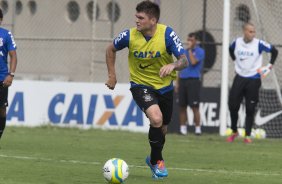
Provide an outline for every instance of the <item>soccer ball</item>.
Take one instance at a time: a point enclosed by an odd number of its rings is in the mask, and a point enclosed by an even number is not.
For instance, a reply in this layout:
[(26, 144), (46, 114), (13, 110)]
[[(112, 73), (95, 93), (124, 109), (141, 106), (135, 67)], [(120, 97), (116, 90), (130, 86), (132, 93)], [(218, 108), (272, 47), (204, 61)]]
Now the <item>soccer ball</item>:
[(231, 128), (227, 128), (225, 134), (226, 136), (230, 136), (232, 133), (233, 132)]
[(246, 135), (245, 129), (243, 128), (238, 128), (238, 132), (240, 137), (245, 137)]
[(266, 138), (266, 131), (263, 129), (259, 128), (255, 130), (255, 134), (257, 139), (262, 139)]
[(111, 184), (119, 184), (123, 183), (128, 176), (129, 174), (129, 169), (127, 164), (124, 160), (116, 158), (111, 158), (113, 159), (108, 160), (105, 164), (103, 168), (103, 174), (105, 179)]
[(251, 133), (251, 137), (254, 138), (256, 138), (256, 129), (252, 129)]

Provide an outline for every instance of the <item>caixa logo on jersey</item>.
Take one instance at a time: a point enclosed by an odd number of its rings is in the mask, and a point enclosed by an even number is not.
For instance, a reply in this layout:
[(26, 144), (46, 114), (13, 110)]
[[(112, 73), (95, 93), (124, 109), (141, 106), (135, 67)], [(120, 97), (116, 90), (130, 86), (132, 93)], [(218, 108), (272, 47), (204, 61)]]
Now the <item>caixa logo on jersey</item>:
[[(89, 99), (89, 101), (85, 101), (82, 94), (76, 94), (72, 95), (69, 102), (66, 101), (67, 95), (62, 93), (58, 93), (51, 100), (48, 107), (48, 117), (50, 121), (54, 124), (68, 124), (72, 122), (76, 122), (77, 124), (92, 125), (97, 125), (101, 126), (106, 124), (107, 122), (109, 126), (116, 126), (120, 125), (123, 126), (127, 126), (131, 123), (133, 123), (137, 126), (143, 126), (143, 116), (141, 111), (133, 100), (128, 103), (126, 107), (120, 105), (124, 99), (124, 96), (116, 96), (114, 97), (110, 95), (98, 95), (92, 94)], [(123, 109), (119, 114), (115, 112), (119, 108)], [(61, 111), (57, 110), (60, 105)]]

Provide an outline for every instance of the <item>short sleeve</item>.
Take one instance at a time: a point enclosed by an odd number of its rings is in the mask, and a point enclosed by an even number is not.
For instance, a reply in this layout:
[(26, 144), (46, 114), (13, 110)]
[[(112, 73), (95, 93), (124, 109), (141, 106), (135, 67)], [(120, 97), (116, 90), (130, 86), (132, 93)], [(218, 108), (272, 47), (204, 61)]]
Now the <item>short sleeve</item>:
[(17, 46), (16, 48), (16, 44), (13, 36), (11, 32), (8, 32), (6, 37), (6, 41), (7, 45), (6, 43), (7, 49), (9, 51), (16, 50)]
[(271, 52), (272, 46), (272, 45), (262, 40), (260, 40), (259, 43), (259, 53), (262, 53), (262, 51), (269, 52)]
[(172, 28), (168, 27), (166, 29), (165, 36), (165, 40), (167, 52), (170, 54), (172, 53), (174, 56), (178, 58), (180, 55), (185, 54), (185, 51), (178, 35), (174, 32)]
[(236, 40), (233, 40), (230, 46), (230, 49), (234, 50), (236, 45)]
[(120, 50), (126, 47), (129, 47), (129, 39), (130, 37), (129, 30), (124, 30), (126, 31), (121, 32), (114, 40), (113, 42), (114, 46), (117, 50)]

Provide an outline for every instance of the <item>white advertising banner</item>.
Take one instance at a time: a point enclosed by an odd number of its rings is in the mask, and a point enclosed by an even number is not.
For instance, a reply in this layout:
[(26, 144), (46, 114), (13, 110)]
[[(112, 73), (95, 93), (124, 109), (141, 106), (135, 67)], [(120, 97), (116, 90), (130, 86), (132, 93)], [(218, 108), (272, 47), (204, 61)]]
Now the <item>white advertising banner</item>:
[(115, 90), (110, 90), (102, 83), (84, 83), (62, 82), (30, 81), (14, 81), (12, 86), (9, 89), (9, 105), (7, 109), (7, 125), (24, 126), (29, 126), (29, 127), (45, 125), (53, 125), (65, 127), (96, 128), (123, 129), (132, 131), (147, 132), (149, 127), (149, 121), (144, 114), (136, 104), (132, 98), (129, 84), (117, 84)]

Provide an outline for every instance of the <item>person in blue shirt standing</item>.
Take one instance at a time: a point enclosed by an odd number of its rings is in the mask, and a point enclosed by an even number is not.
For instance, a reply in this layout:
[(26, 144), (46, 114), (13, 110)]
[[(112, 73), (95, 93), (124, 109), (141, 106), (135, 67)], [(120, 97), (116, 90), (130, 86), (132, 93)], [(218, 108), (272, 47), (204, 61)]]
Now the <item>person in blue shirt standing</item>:
[[(16, 44), (14, 40), (14, 38), (10, 31), (0, 27), (0, 140), (2, 136), (6, 125), (6, 108), (8, 105), (8, 88), (12, 85), (14, 74), (16, 70), (17, 63)], [(0, 10), (0, 25), (2, 22), (3, 18), (3, 14), (1, 8)], [(10, 67), (8, 67), (8, 63), (7, 59), (9, 55), (10, 59)]]
[(187, 113), (187, 106), (191, 107), (194, 115), (195, 131), (195, 135), (201, 135), (200, 117), (199, 106), (200, 99), (201, 77), (201, 72), (205, 56), (205, 52), (198, 44), (198, 39), (196, 33), (189, 33), (187, 40), (187, 46), (186, 55), (188, 59), (189, 63), (188, 67), (187, 67), (178, 73), (178, 79), (176, 83), (175, 90), (179, 95), (179, 110), (180, 132), (183, 135), (187, 135), (187, 126), (188, 122)]

